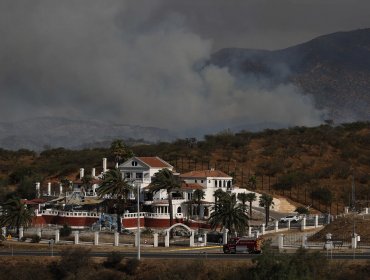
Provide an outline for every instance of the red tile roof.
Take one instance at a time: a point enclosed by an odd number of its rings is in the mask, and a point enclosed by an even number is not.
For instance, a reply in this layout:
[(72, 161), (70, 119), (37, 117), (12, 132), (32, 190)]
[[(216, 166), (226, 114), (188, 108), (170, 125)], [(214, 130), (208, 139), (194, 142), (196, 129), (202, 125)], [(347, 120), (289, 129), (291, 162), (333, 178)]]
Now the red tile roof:
[(223, 172), (218, 170), (204, 170), (202, 171), (193, 171), (186, 173), (180, 175), (181, 178), (199, 178), (216, 177), (232, 177)]
[(146, 164), (151, 167), (158, 168), (170, 168), (172, 167), (170, 164), (163, 160), (158, 157), (137, 157), (137, 159), (138, 159)]
[(206, 187), (204, 187), (197, 183), (190, 183), (182, 182), (180, 189), (183, 190), (194, 190), (198, 189), (202, 190)]

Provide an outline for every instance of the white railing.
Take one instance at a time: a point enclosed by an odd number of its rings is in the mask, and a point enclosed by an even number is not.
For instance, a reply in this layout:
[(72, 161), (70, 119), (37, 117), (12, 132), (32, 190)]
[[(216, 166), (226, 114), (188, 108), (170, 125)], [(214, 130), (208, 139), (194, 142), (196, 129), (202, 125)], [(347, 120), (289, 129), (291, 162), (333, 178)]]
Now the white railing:
[[(126, 213), (122, 216), (125, 218), (137, 218), (137, 213)], [(146, 212), (140, 212), (139, 215), (139, 217), (145, 217)]]
[(148, 211), (145, 215), (145, 217), (152, 218), (168, 218), (170, 217), (169, 213), (148, 213)]
[(73, 211), (73, 212), (50, 210), (43, 210), (40, 212), (36, 212), (37, 215), (50, 215), (54, 216), (73, 217), (90, 217), (99, 218), (100, 216), (100, 214), (96, 212), (81, 212)]

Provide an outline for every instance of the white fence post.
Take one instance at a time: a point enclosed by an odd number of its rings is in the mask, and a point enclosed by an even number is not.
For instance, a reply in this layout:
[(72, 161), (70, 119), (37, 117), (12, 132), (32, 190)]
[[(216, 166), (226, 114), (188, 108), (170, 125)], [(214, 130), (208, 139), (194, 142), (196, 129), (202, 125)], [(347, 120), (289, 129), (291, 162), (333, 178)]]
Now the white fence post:
[(56, 230), (55, 231), (55, 243), (59, 243), (60, 239), (60, 230), (58, 229)]
[(24, 234), (24, 229), (25, 228), (21, 227), (19, 229), (19, 240), (21, 240), (23, 238)]
[(95, 232), (94, 233), (94, 245), (99, 245), (99, 232), (97, 231)]
[[(170, 242), (170, 234), (169, 230), (166, 230), (165, 241), (165, 247), (169, 247), (169, 242), (170, 244), (169, 240)], [(194, 241), (194, 236), (193, 239)]]
[(250, 225), (248, 228), (248, 236), (251, 237), (252, 235), (252, 228)]
[(278, 235), (278, 246), (279, 250), (282, 250), (284, 246), (284, 236), (285, 235), (282, 234)]
[(37, 227), (39, 228), (36, 228), (36, 235), (40, 237), (40, 239), (42, 234), (41, 233), (41, 228)]
[(2, 227), (2, 234), (5, 238), (6, 236), (6, 227)]
[(303, 217), (302, 221), (301, 222), (301, 229), (303, 232), (306, 228), (306, 217)]
[(79, 244), (79, 231), (74, 231), (74, 244)]
[(191, 230), (190, 243), (190, 247), (194, 247), (194, 245), (195, 231), (193, 230)]
[(225, 228), (223, 231), (223, 244), (227, 244), (228, 238), (228, 232), (229, 230)]
[(152, 246), (157, 247), (158, 247), (158, 233), (154, 233), (153, 236), (153, 241), (154, 245)]
[(115, 232), (114, 235), (114, 246), (119, 246), (119, 232)]
[(291, 222), (292, 221), (288, 220), (288, 230), (292, 229), (291, 228)]
[(318, 216), (316, 213), (315, 218), (315, 228), (319, 227), (318, 226)]
[(203, 240), (205, 247), (207, 244), (207, 235), (205, 232), (203, 235)]
[(351, 243), (351, 248), (356, 249), (357, 247), (357, 235), (356, 232), (352, 238)]
[(278, 232), (279, 229), (278, 225), (279, 227), (279, 221), (277, 220), (275, 220), (275, 232)]
[(265, 224), (262, 224), (261, 229), (261, 234), (264, 235), (265, 233)]
[(302, 237), (302, 246), (301, 244), (302, 248), (306, 248), (306, 244), (307, 238), (306, 234), (303, 234)]

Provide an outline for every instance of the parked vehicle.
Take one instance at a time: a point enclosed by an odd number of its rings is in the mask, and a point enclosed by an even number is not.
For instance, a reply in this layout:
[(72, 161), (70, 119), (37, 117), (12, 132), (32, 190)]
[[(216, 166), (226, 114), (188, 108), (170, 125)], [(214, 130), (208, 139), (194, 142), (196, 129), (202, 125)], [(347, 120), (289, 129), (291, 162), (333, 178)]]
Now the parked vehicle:
[(223, 252), (227, 254), (230, 253), (251, 253), (258, 254), (262, 252), (262, 248), (263, 238), (261, 237), (257, 238), (251, 237), (237, 237), (235, 238), (231, 238), (228, 243), (223, 246)]
[(284, 223), (289, 221), (293, 223), (298, 222), (301, 218), (297, 215), (290, 215), (282, 218), (280, 218), (280, 222), (283, 222)]

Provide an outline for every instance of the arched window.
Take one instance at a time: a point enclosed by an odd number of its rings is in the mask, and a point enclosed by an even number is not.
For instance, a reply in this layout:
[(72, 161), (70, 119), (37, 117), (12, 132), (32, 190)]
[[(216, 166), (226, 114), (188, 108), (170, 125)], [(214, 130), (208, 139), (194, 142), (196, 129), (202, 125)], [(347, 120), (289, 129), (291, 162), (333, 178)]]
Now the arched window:
[(182, 211), (181, 207), (178, 207), (177, 209), (177, 213), (182, 213)]

